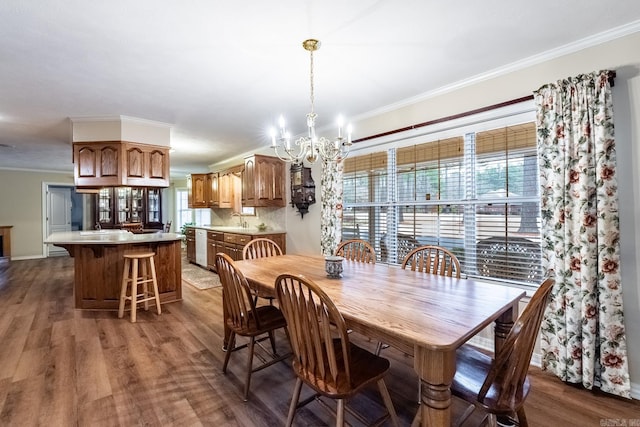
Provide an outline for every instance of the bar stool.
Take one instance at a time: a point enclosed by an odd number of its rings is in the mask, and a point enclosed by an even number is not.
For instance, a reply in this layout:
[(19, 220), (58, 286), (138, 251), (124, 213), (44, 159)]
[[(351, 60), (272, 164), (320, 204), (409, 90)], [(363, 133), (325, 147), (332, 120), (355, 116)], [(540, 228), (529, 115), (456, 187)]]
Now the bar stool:
[[(123, 318), (126, 300), (131, 300), (131, 322), (136, 322), (136, 312), (138, 304), (144, 302), (144, 308), (148, 311), (148, 300), (155, 300), (158, 315), (161, 315), (161, 309), (157, 282), (154, 259), (155, 253), (153, 252), (124, 253), (124, 268), (122, 278), (121, 290), (118, 317)], [(152, 283), (153, 287), (153, 291), (149, 293), (148, 283)], [(142, 285), (142, 293), (139, 293), (138, 285)], [(127, 289), (131, 284), (129, 297), (127, 295)], [(140, 276), (138, 269), (140, 262), (140, 267)]]

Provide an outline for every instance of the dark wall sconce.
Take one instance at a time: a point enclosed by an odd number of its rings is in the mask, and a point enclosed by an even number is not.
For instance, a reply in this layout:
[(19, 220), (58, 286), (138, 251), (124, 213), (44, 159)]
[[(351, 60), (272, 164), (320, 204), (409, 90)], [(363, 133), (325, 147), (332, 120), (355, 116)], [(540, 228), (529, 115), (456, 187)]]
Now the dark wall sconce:
[(291, 165), (290, 171), (291, 185), (291, 205), (297, 208), (302, 218), (308, 211), (308, 206), (315, 203), (315, 184), (311, 175), (311, 168), (307, 167), (304, 167), (302, 163), (296, 163)]

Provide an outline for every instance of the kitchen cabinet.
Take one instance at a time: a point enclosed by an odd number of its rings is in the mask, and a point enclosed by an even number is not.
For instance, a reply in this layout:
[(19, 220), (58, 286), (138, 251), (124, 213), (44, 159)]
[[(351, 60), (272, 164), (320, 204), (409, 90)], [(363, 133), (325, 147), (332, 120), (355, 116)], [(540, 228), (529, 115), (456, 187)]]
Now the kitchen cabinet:
[(204, 208), (208, 207), (209, 199), (208, 183), (209, 179), (207, 174), (191, 174), (188, 180), (188, 208)]
[(129, 187), (112, 187), (110, 188), (102, 188), (97, 195), (96, 221), (103, 229), (118, 228), (125, 223), (142, 223), (143, 228), (154, 229), (162, 229), (161, 204), (161, 189), (157, 188)]
[(169, 147), (121, 141), (100, 141), (96, 142), (73, 142), (74, 183), (77, 188), (97, 188), (118, 186), (169, 187)]
[(195, 230), (205, 229), (207, 233), (207, 245), (206, 249), (207, 263), (207, 268), (215, 271), (215, 255), (220, 252), (226, 253), (234, 260), (242, 260), (242, 254), (244, 246), (250, 241), (256, 238), (267, 238), (272, 240), (278, 244), (284, 253), (286, 253), (286, 233), (271, 233), (257, 232), (249, 229), (245, 232), (227, 232), (206, 227), (187, 227), (185, 232), (187, 243), (187, 258), (192, 262), (196, 263), (197, 253)]
[(243, 259), (242, 254), (243, 249), (246, 244), (252, 239), (252, 235), (229, 233), (224, 233), (224, 252), (231, 257), (234, 261)]
[(219, 172), (218, 183), (218, 208), (228, 208), (233, 209), (234, 212), (240, 212), (241, 208), (242, 180), (243, 166), (241, 165)]
[(195, 232), (194, 228), (189, 227), (185, 229), (186, 243), (186, 251), (187, 261), (191, 263), (196, 263), (196, 251)]
[(242, 177), (242, 206), (253, 207), (286, 207), (285, 182), (285, 162), (275, 157), (260, 155), (254, 155), (249, 157), (245, 158), (244, 171)]
[(208, 206), (212, 208), (219, 207), (219, 172), (213, 173), (208, 173), (208, 187), (209, 193), (208, 202)]
[(217, 252), (224, 252), (224, 233), (220, 232), (212, 231), (207, 231), (207, 241), (208, 245), (207, 250), (207, 259), (208, 257), (207, 267), (212, 270), (216, 271), (215, 260)]

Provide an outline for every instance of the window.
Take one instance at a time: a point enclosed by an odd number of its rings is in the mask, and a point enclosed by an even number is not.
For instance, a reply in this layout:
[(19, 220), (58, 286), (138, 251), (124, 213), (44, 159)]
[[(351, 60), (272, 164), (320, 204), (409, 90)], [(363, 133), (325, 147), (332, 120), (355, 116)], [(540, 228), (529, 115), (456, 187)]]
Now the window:
[(479, 132), (468, 132), (462, 135), (372, 153), (345, 159), (343, 173), (343, 238), (362, 238), (374, 245), (380, 261), (399, 264), (413, 247), (430, 244), (442, 246), (452, 251), (460, 260), (463, 272), (471, 277), (478, 276), (505, 281), (536, 284), (542, 280), (540, 248), (540, 228), (535, 129), (534, 122)]
[(193, 210), (188, 207), (188, 191), (185, 187), (185, 189), (176, 189), (176, 216), (177, 220), (176, 229), (181, 231), (183, 224), (194, 223)]

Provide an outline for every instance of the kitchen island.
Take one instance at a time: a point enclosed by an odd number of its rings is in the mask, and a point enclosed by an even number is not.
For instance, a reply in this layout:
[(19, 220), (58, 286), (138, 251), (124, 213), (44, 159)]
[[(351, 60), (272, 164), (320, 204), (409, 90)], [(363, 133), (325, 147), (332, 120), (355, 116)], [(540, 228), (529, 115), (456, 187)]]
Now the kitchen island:
[(181, 300), (181, 245), (182, 235), (174, 233), (135, 234), (122, 230), (96, 230), (53, 233), (43, 243), (65, 248), (74, 259), (74, 291), (75, 309), (118, 310), (125, 251), (155, 251), (155, 266), (161, 303)]

